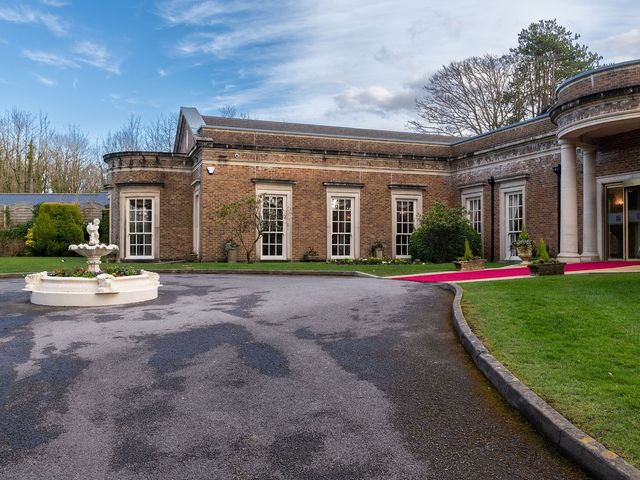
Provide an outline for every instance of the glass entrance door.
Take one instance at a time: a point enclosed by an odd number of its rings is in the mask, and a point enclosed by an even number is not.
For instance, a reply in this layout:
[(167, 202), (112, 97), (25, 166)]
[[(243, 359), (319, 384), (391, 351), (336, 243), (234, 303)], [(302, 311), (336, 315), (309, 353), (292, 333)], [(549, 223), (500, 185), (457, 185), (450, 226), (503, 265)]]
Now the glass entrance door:
[(640, 259), (640, 186), (634, 185), (625, 187), (624, 185), (606, 185), (606, 218), (605, 251), (607, 259)]
[(606, 203), (607, 207), (606, 222), (606, 248), (607, 258), (612, 259), (624, 259), (624, 190), (621, 184), (618, 186), (606, 186)]
[(626, 235), (627, 243), (626, 247), (627, 259), (636, 259), (640, 258), (640, 186), (639, 186), (625, 188), (626, 200), (626, 225), (627, 233)]

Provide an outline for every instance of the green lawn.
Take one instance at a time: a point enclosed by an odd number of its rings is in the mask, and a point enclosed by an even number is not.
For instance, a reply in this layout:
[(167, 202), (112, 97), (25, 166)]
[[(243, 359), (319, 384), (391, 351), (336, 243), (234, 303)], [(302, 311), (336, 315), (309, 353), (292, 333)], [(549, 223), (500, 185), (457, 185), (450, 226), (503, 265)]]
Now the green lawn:
[(463, 306), (467, 320), (493, 354), (517, 376), (575, 424), (635, 465), (640, 466), (640, 302), (640, 274), (579, 275), (464, 284)]
[[(199, 263), (180, 262), (182, 263), (133, 263), (128, 265), (155, 271), (160, 271), (168, 269), (224, 269), (247, 270), (300, 270), (323, 271), (358, 271), (380, 276), (388, 276), (449, 271), (454, 269), (452, 263), (439, 264), (389, 265), (339, 265), (317, 262), (308, 262), (252, 263), (254, 264), (238, 263), (233, 264), (225, 263), (203, 262)], [(86, 260), (82, 257), (0, 257), (0, 273), (6, 273), (50, 271), (56, 268), (67, 268), (86, 265)], [(504, 266), (506, 264), (487, 263), (487, 266), (492, 267)]]

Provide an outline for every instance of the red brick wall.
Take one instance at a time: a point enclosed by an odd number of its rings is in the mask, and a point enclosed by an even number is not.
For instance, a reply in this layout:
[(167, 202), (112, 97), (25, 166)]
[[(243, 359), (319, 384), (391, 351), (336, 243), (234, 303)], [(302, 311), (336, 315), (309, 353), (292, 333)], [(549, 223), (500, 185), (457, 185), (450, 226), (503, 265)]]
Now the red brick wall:
[[(427, 186), (423, 193), (423, 211), (427, 211), (436, 198), (453, 205), (460, 204), (460, 186), (484, 182), (483, 202), (484, 254), (490, 257), (490, 188), (486, 180), (493, 175), (497, 180), (495, 210), (495, 256), (500, 256), (500, 180), (517, 175), (526, 175), (525, 220), (529, 232), (536, 242), (544, 236), (553, 254), (557, 254), (557, 178), (552, 169), (560, 160), (554, 132), (547, 117), (461, 144), (450, 151), (454, 160), (342, 154), (278, 151), (275, 135), (259, 139), (261, 143), (275, 142), (270, 147), (247, 149), (201, 147), (191, 159), (183, 155), (144, 155), (135, 153), (107, 155), (113, 189), (112, 193), (111, 230), (114, 241), (119, 243), (119, 189), (121, 185), (153, 183), (160, 184), (160, 251), (163, 259), (183, 258), (192, 248), (192, 208), (193, 182), (201, 178), (201, 255), (206, 260), (224, 260), (223, 244), (230, 236), (215, 223), (215, 212), (222, 204), (256, 194), (252, 178), (293, 180), (292, 259), (297, 260), (311, 247), (325, 257), (327, 248), (326, 189), (322, 182), (348, 182), (365, 184), (360, 191), (360, 256), (367, 256), (374, 241), (380, 239), (385, 245), (385, 255), (392, 254), (391, 193), (388, 184), (418, 184)], [(640, 129), (630, 132), (600, 139), (598, 143), (596, 175), (601, 176), (640, 170)], [(577, 154), (579, 237), (581, 244), (582, 208), (582, 160)], [(346, 139), (341, 146), (364, 150), (375, 148), (354, 139), (350, 145)], [(440, 147), (412, 145), (406, 148), (411, 152)], [(243, 141), (253, 133), (233, 132)], [(206, 174), (206, 166), (216, 166), (215, 175)], [(309, 138), (309, 145), (319, 147), (318, 138)], [(388, 142), (402, 152), (402, 144)], [(289, 141), (287, 136), (279, 136), (283, 145)], [(199, 167), (192, 173), (190, 168), (193, 162)], [(296, 146), (305, 139), (295, 138)], [(383, 151), (382, 146), (383, 142), (374, 146)], [(325, 138), (328, 146), (336, 146)]]
[[(428, 209), (435, 198), (450, 200), (450, 181), (448, 175), (428, 175), (398, 172), (402, 168), (423, 169), (423, 162), (409, 163), (371, 159), (362, 159), (356, 163), (362, 169), (358, 171), (349, 171), (345, 169), (355, 167), (353, 158), (327, 157), (299, 154), (253, 154), (246, 152), (209, 149), (203, 151), (203, 172), (207, 165), (214, 165), (216, 169), (214, 176), (203, 173), (201, 187), (203, 216), (201, 230), (202, 246), (201, 251), (203, 259), (218, 260), (224, 259), (223, 245), (228, 236), (215, 222), (215, 213), (221, 205), (248, 196), (255, 195), (255, 184), (250, 180), (254, 178), (290, 180), (295, 182), (292, 188), (292, 259), (299, 260), (307, 249), (313, 248), (324, 257), (327, 251), (326, 213), (327, 209), (327, 189), (322, 182), (344, 182), (365, 184), (360, 191), (360, 256), (368, 256), (373, 242), (379, 238), (385, 246), (384, 252), (387, 256), (392, 254), (391, 193), (388, 184), (419, 184), (427, 186), (422, 194), (424, 210)], [(218, 159), (221, 153), (232, 159), (227, 161)], [(372, 166), (386, 171), (364, 170)], [(331, 170), (325, 167), (346, 168)], [(307, 167), (294, 169), (293, 165)], [(447, 163), (438, 166), (448, 168)]]
[[(112, 240), (123, 249), (125, 245), (120, 237), (120, 207), (119, 200), (120, 188), (127, 185), (158, 188), (160, 195), (160, 229), (159, 246), (161, 259), (177, 259), (184, 258), (186, 254), (192, 250), (192, 194), (190, 165), (191, 161), (182, 157), (169, 155), (162, 157), (160, 162), (150, 164), (147, 159), (143, 165), (141, 155), (121, 155), (107, 159), (110, 167), (111, 197), (111, 208), (110, 232)], [(123, 251), (120, 256), (125, 256)]]
[(557, 178), (552, 168), (560, 162), (559, 151), (553, 137), (547, 137), (535, 142), (524, 143), (501, 151), (488, 153), (455, 162), (453, 166), (453, 182), (456, 188), (454, 204), (461, 204), (461, 187), (479, 182), (484, 182), (483, 195), (483, 233), (484, 254), (488, 259), (491, 255), (491, 188), (488, 184), (488, 180), (492, 175), (496, 180), (495, 190), (494, 225), (495, 258), (500, 260), (500, 238), (504, 233), (500, 231), (500, 210), (504, 208), (500, 195), (500, 186), (503, 181), (515, 176), (526, 175), (525, 190), (525, 222), (527, 230), (535, 242), (544, 237), (553, 254), (557, 253)]

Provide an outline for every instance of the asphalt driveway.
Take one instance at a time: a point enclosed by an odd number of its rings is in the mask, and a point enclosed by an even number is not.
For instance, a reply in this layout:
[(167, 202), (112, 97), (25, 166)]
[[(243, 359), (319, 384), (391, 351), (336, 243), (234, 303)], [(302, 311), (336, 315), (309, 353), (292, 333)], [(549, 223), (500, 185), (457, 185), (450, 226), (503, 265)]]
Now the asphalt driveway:
[(88, 309), (39, 307), (28, 303), (22, 280), (0, 280), (0, 479), (17, 479), (325, 479), (578, 479), (586, 476), (549, 448), (516, 413), (510, 410), (475, 369), (453, 335), (450, 316), (451, 295), (435, 286), (361, 278), (193, 275), (163, 276), (159, 300), (134, 306)]

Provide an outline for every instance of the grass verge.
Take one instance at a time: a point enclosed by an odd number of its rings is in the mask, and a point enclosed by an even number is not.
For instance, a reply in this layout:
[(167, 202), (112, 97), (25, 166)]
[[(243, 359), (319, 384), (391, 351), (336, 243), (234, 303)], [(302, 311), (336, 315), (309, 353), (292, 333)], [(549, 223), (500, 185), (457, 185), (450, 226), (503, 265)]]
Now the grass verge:
[[(332, 272), (339, 271), (357, 271), (379, 276), (409, 275), (410, 274), (429, 273), (454, 270), (453, 264), (449, 263), (441, 264), (382, 265), (339, 265), (321, 262), (261, 262), (249, 264), (243, 263), (189, 262), (180, 262), (178, 263), (127, 263), (127, 265), (154, 271), (160, 271), (170, 269), (183, 269), (187, 270), (210, 269), (255, 270), (299, 270)], [(79, 257), (0, 257), (0, 273), (14, 273), (46, 271), (51, 271), (57, 268), (70, 268), (86, 265), (86, 259)], [(493, 267), (504, 266), (504, 264), (488, 263), (486, 267)]]
[(637, 363), (640, 356), (640, 316), (637, 309), (640, 304), (640, 275), (630, 274), (601, 274), (566, 276), (464, 284), (463, 307), (467, 320), (492, 353), (518, 377), (576, 425), (636, 466), (640, 466), (640, 371)]

